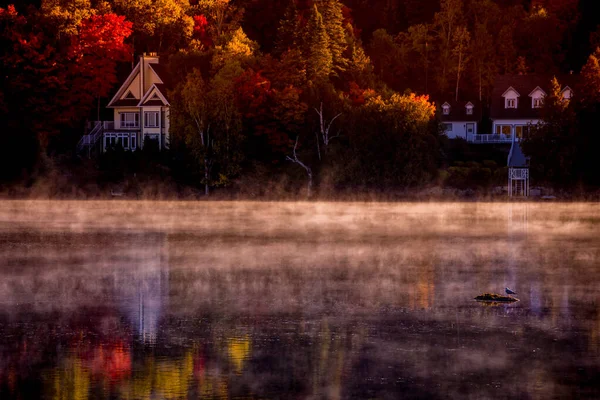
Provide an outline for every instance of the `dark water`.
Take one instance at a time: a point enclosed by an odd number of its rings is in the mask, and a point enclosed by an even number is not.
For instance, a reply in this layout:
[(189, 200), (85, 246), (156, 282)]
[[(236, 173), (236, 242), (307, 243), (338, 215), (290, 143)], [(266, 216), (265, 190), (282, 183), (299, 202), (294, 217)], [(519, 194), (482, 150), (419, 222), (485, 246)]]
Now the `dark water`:
[[(399, 398), (524, 399), (600, 398), (600, 206), (596, 204), (442, 204), (75, 202), (1, 202), (0, 207), (0, 399), (88, 399), (270, 398), (395, 399)], [(472, 301), (480, 292), (503, 292), (505, 285), (517, 291), (520, 301), (510, 305), (490, 305)]]

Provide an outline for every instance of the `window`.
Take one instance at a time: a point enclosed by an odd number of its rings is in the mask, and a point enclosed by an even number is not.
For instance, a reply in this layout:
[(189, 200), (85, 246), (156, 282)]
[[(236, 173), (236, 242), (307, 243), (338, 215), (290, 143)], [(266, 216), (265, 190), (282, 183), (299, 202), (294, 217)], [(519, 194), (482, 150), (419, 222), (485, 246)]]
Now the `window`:
[(443, 124), (446, 132), (452, 132), (453, 128), (451, 123), (445, 123)]
[[(124, 149), (129, 149), (130, 141), (130, 133), (105, 133), (104, 144), (106, 150), (112, 147), (120, 146)], [(131, 142), (132, 150), (135, 146), (135, 133), (131, 137)]]
[(534, 98), (533, 101), (533, 108), (541, 108), (543, 104), (543, 98)]
[(516, 108), (517, 102), (518, 101), (514, 98), (508, 98), (506, 99), (505, 108)]
[(158, 127), (159, 125), (159, 119), (158, 117), (159, 113), (158, 111), (154, 112), (145, 112), (145, 127)]
[(517, 138), (521, 139), (526, 136), (529, 132), (529, 126), (525, 125), (520, 125), (515, 127), (515, 133)]
[(473, 113), (473, 107), (467, 107), (466, 110), (466, 114), (468, 115), (472, 115)]
[(499, 135), (502, 134), (508, 137), (510, 137), (512, 133), (512, 130), (510, 125), (496, 125), (496, 131), (495, 133)]
[(121, 128), (138, 128), (139, 126), (139, 113), (122, 113), (121, 112), (120, 117)]
[(136, 135), (134, 134), (132, 134), (131, 139), (131, 149), (134, 150), (136, 149)]
[(448, 106), (443, 106), (443, 115), (449, 115), (450, 109), (450, 107)]

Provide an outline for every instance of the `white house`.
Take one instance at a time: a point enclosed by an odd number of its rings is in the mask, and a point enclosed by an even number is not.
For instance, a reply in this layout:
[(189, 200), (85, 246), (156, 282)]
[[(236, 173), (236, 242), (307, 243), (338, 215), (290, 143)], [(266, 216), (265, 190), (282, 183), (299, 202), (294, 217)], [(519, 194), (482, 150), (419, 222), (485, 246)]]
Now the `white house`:
[(446, 102), (441, 105), (441, 120), (444, 125), (446, 136), (452, 139), (461, 138), (472, 142), (478, 130), (478, 124), (481, 119), (481, 105), (477, 102), (468, 102)]
[[(529, 126), (539, 123), (541, 116), (540, 112), (543, 105), (543, 100), (549, 91), (553, 75), (502, 75), (497, 77), (493, 88), (490, 111), (490, 118), (492, 122), (492, 133), (494, 137), (510, 142), (514, 139), (518, 141), (528, 132)], [(569, 99), (574, 95), (571, 88), (575, 86), (577, 75), (557, 75), (557, 79), (562, 88), (562, 94), (565, 99)]]
[(113, 121), (96, 121), (90, 128), (90, 132), (81, 139), (78, 146), (79, 152), (86, 149), (89, 153), (94, 147), (105, 151), (112, 146), (121, 146), (126, 150), (135, 150), (152, 141), (161, 149), (168, 147), (169, 139), (169, 111), (170, 105), (167, 95), (167, 81), (168, 75), (164, 66), (159, 63), (159, 57), (154, 53), (144, 53), (137, 64), (106, 107), (113, 109)]

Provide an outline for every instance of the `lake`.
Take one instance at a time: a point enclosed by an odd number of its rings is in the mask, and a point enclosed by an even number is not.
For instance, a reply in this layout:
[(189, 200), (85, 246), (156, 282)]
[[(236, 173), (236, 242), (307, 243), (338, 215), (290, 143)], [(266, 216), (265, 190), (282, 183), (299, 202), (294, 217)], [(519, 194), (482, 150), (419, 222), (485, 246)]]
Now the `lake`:
[[(350, 203), (83, 201), (1, 201), (0, 206), (0, 399), (172, 399), (189, 398), (396, 399), (400, 398), (527, 399), (600, 398), (600, 204), (573, 203)], [(520, 301), (509, 304), (479, 303), (472, 298), (484, 292), (504, 294), (505, 286), (515, 290)]]

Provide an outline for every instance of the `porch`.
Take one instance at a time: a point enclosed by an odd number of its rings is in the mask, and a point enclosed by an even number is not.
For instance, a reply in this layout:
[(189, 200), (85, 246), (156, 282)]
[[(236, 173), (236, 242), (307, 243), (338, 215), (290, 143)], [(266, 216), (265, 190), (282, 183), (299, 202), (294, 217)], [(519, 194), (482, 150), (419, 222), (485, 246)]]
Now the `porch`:
[(82, 155), (87, 152), (88, 158), (101, 152), (105, 152), (111, 148), (120, 147), (127, 151), (135, 151), (144, 147), (144, 143), (154, 142), (158, 149), (162, 151), (167, 145), (165, 132), (160, 133), (156, 132), (144, 132), (138, 125), (119, 129), (115, 129), (115, 121), (90, 121), (86, 126), (86, 134), (82, 136), (77, 146), (77, 152)]

